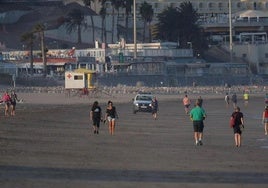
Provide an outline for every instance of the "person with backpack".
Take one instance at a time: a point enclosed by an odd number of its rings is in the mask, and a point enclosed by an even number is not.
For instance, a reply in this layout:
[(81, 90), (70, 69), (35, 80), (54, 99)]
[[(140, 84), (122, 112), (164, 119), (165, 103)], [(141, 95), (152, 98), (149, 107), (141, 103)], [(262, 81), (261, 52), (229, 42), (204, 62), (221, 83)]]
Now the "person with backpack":
[(244, 119), (243, 114), (244, 113), (240, 112), (240, 108), (237, 106), (236, 108), (235, 106), (235, 111), (232, 113), (231, 118), (232, 120), (233, 118), (233, 124), (230, 126), (233, 128), (234, 136), (235, 143), (236, 147), (241, 147), (241, 140), (242, 130), (244, 127)]

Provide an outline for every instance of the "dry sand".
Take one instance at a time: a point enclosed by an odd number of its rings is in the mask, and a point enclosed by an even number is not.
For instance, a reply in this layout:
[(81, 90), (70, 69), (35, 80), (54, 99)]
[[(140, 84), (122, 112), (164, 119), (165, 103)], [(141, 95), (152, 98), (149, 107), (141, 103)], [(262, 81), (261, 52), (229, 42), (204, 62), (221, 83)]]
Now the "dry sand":
[[(17, 113), (15, 117), (4, 117), (2, 112), (0, 116), (0, 188), (29, 187), (37, 188), (46, 187), (52, 188), (85, 187), (144, 187), (148, 188), (163, 187), (251, 187), (268, 187), (268, 137), (264, 135), (264, 131), (261, 122), (261, 113), (264, 107), (263, 96), (252, 96), (248, 106), (245, 107), (239, 95), (239, 105), (245, 116), (245, 122), (246, 129), (243, 135), (243, 144), (241, 148), (234, 147), (233, 134), (228, 124), (228, 120), (232, 111), (232, 107), (226, 108), (222, 95), (204, 95), (204, 105), (209, 117), (205, 120), (204, 141), (204, 146), (194, 147), (192, 125), (189, 119), (185, 114), (181, 101), (182, 95), (158, 95), (160, 112), (158, 120), (154, 121), (149, 113), (142, 113), (132, 114), (131, 105), (132, 94), (119, 94), (112, 96), (105, 95), (93, 98), (83, 97), (67, 97), (63, 94), (49, 94), (17, 93), (25, 101), (17, 105)], [(108, 100), (113, 100), (118, 110), (119, 117), (115, 136), (109, 136), (107, 126), (102, 123), (99, 135), (93, 135), (91, 125), (88, 116), (90, 105), (96, 100), (100, 101), (103, 110)], [(190, 94), (191, 99), (198, 97)], [(0, 109), (3, 113), (3, 104)]]

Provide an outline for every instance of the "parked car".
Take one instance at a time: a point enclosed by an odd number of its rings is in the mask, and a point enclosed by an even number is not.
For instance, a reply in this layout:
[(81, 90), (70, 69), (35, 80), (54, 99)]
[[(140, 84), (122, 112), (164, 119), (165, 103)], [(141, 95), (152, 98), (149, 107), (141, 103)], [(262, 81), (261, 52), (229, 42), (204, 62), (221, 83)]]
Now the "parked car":
[(133, 100), (133, 113), (136, 114), (138, 112), (152, 112), (152, 108), (151, 104), (153, 97), (154, 96), (150, 93), (141, 93), (137, 94)]

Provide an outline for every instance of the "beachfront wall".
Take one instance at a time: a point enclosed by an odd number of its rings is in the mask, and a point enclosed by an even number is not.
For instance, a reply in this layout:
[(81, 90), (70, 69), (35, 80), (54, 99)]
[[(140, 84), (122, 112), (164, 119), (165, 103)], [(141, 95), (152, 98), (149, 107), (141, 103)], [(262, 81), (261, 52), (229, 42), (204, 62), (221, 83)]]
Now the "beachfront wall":
[(142, 83), (146, 86), (174, 86), (197, 85), (223, 85), (227, 84), (231, 85), (244, 84), (248, 84), (252, 81), (250, 71), (247, 64), (216, 63), (211, 64), (205, 63), (181, 63), (171, 62), (160, 61), (156, 62), (139, 62), (128, 64), (117, 64), (114, 69), (117, 71), (107, 74), (98, 76), (99, 82), (105, 85), (115, 85), (119, 84), (126, 85), (135, 85), (138, 83)]
[(257, 44), (243, 43), (245, 44), (234, 45), (234, 49), (235, 55), (236, 57), (240, 57), (245, 59), (249, 62), (249, 66), (259, 74), (268, 74), (268, 44)]
[(17, 68), (14, 64), (10, 63), (1, 63), (0, 61), (0, 73), (5, 73), (10, 75), (14, 75), (17, 76), (18, 74), (18, 72)]

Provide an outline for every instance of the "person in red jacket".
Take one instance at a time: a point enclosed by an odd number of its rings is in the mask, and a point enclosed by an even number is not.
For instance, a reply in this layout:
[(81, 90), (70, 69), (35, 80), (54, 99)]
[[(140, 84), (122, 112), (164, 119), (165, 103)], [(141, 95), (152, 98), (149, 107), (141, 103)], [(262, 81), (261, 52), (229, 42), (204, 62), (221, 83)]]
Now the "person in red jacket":
[(5, 104), (5, 116), (9, 116), (9, 110), (11, 103), (11, 98), (8, 92), (9, 91), (6, 91), (3, 96), (2, 99), (2, 100)]
[(267, 135), (268, 133), (268, 106), (265, 106), (265, 110), (263, 111), (262, 120), (264, 124), (265, 135)]

